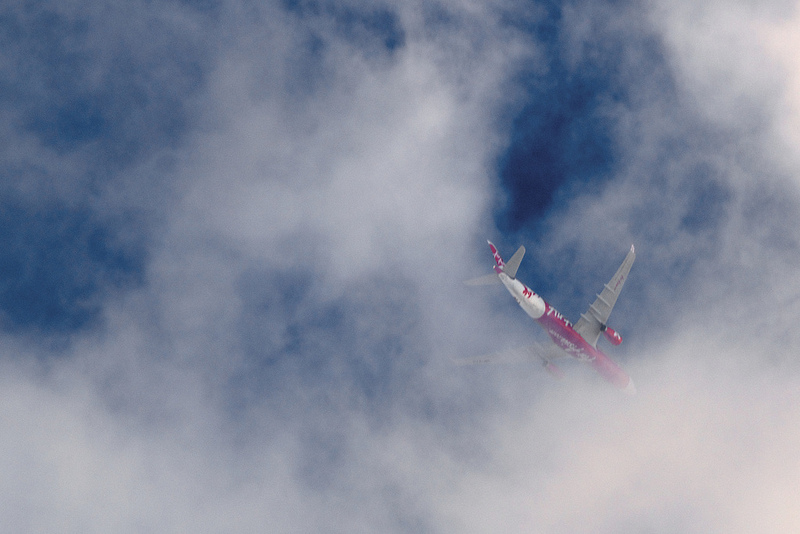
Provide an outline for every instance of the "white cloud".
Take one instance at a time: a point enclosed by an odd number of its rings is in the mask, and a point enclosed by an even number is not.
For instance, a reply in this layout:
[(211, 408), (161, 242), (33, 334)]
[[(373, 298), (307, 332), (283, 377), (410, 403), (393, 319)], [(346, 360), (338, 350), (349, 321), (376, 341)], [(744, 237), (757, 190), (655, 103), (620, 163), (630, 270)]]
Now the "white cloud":
[[(637, 382), (639, 397), (624, 398), (579, 366), (568, 366), (568, 381), (554, 384), (535, 366), (453, 369), (446, 357), (525, 337), (530, 323), (489, 288), (468, 294), (457, 282), (490, 264), (473, 265), (475, 238), (491, 232), (488, 221), (493, 162), (506, 137), (496, 113), (520, 97), (511, 80), (522, 61), (541, 61), (535, 42), (507, 24), (503, 4), (443, 3), (439, 31), (426, 24), (423, 5), (397, 7), (406, 43), (394, 52), (364, 53), (365, 44), (341, 34), (331, 13), (287, 14), (274, 7), (228, 6), (203, 31), (215, 31), (203, 91), (195, 97), (193, 127), (178, 147), (166, 147), (111, 179), (125, 188), (100, 187), (94, 205), (152, 210), (162, 231), (150, 243), (145, 285), (106, 304), (104, 331), (78, 334), (60, 357), (11, 334), (4, 339), (0, 415), (9, 437), (0, 447), (4, 497), (0, 505), (15, 530), (104, 531), (496, 531), (572, 532), (796, 530), (800, 521), (790, 498), (797, 494), (797, 370), (785, 353), (793, 344), (795, 231), (793, 208), (795, 191), (783, 180), (747, 174), (767, 165), (771, 177), (794, 167), (765, 148), (767, 139), (788, 136), (793, 79), (784, 41), (791, 23), (771, 14), (758, 20), (766, 45), (748, 46), (751, 8), (657, 6), (642, 30), (662, 36), (679, 97), (672, 102), (650, 84), (637, 89), (638, 106), (614, 108), (623, 163), (601, 194), (576, 197), (550, 219), (545, 246), (528, 260), (595, 291), (615, 267), (630, 242), (647, 235), (617, 318), (639, 328), (625, 362)], [(713, 227), (683, 228), (696, 193), (685, 191), (701, 162), (729, 193)], [(708, 139), (677, 154), (660, 144), (685, 132), (680, 121), (700, 109), (709, 131), (733, 132), (731, 145)], [(571, 44), (578, 65), (582, 40), (593, 34), (576, 8)], [(130, 176), (154, 176), (156, 195), (122, 179)], [(558, 253), (577, 245), (575, 264), (559, 265)], [(744, 156), (738, 151), (755, 127), (759, 142)], [(146, 14), (131, 12), (132, 27), (145, 27)], [(667, 169), (648, 179), (648, 169), (663, 162)], [(188, 19), (177, 7), (172, 21)]]

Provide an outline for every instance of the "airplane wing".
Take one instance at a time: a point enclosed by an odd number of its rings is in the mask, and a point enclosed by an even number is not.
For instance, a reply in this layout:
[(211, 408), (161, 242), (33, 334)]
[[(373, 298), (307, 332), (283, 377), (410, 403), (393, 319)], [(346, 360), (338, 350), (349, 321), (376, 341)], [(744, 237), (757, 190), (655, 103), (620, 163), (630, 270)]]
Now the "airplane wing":
[(567, 353), (555, 346), (546, 347), (539, 343), (527, 346), (509, 349), (501, 351), (470, 358), (451, 358), (456, 365), (469, 365), (499, 363), (521, 363), (530, 361), (537, 358), (544, 363), (548, 363), (554, 360), (568, 357)]
[(605, 285), (602, 291), (594, 302), (574, 326), (574, 330), (580, 334), (591, 346), (596, 347), (597, 340), (605, 326), (635, 259), (635, 251), (633, 245), (619, 268), (608, 284)]
[(498, 352), (476, 357), (463, 359), (457, 358), (451, 358), (455, 364), (460, 365), (488, 364), (493, 363), (501, 363), (524, 362), (538, 359), (545, 369), (553, 376), (558, 379), (564, 378), (563, 371), (553, 364), (553, 360), (564, 358), (568, 356), (565, 352), (554, 346), (547, 348), (538, 343), (533, 345)]

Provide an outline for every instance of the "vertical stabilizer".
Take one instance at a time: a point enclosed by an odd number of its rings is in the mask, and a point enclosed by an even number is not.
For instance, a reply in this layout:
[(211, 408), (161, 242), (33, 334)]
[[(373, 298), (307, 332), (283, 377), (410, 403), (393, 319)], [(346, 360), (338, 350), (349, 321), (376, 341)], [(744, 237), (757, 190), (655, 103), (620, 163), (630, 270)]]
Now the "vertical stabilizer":
[(496, 265), (494, 269), (497, 274), (504, 271), (505, 264), (499, 254), (498, 250), (491, 241), (488, 241), (489, 246), (494, 258)]

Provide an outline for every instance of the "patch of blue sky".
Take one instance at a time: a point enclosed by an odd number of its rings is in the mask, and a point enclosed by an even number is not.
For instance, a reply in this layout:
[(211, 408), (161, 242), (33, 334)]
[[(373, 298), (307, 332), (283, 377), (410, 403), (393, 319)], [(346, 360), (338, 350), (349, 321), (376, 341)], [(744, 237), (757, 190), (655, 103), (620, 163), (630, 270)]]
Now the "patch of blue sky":
[(9, 71), (5, 73), (4, 89), (0, 101), (20, 113), (19, 126), (22, 130), (36, 135), (45, 146), (67, 153), (88, 143), (100, 143), (96, 151), (103, 159), (125, 165), (163, 146), (175, 146), (188, 128), (187, 101), (203, 85), (202, 64), (208, 54), (195, 40), (165, 27), (158, 35), (158, 40), (169, 46), (170, 54), (163, 54), (156, 50), (142, 54), (142, 49), (132, 51), (122, 38), (105, 42), (99, 47), (93, 25), (100, 22), (86, 18), (70, 18), (44, 6), (37, 10), (21, 10), (4, 14), (0, 19), (0, 42), (6, 43)]
[(336, 33), (348, 42), (359, 47), (367, 55), (371, 55), (380, 50), (387, 53), (391, 53), (404, 46), (406, 38), (397, 14), (389, 8), (378, 5), (369, 9), (358, 9), (336, 2), (313, 0), (283, 0), (282, 4), (287, 11), (296, 15), (301, 18), (313, 19), (323, 17), (332, 20)]
[(91, 326), (99, 319), (102, 302), (108, 291), (120, 290), (138, 286), (143, 282), (145, 255), (142, 249), (121, 246), (114, 242), (112, 228), (95, 220), (89, 210), (50, 206), (43, 210), (33, 210), (29, 207), (4, 203), (0, 212), (0, 311), (2, 315), (2, 328), (13, 331), (31, 330), (47, 334), (61, 334)]
[(218, 17), (223, 8), (223, 2), (220, 0), (179, 0), (179, 3), (183, 6), (188, 7), (197, 12)]
[[(537, 226), (550, 209), (562, 206), (558, 193), (566, 188), (592, 188), (605, 182), (615, 170), (622, 152), (615, 137), (617, 115), (614, 110), (621, 106), (635, 106), (640, 95), (635, 91), (656, 81), (666, 92), (672, 87), (665, 59), (654, 36), (642, 32), (637, 24), (590, 34), (588, 41), (570, 36), (570, 23), (563, 15), (564, 6), (559, 2), (547, 2), (544, 17), (527, 28), (541, 48), (545, 59), (545, 67), (537, 66), (520, 74), (519, 81), (526, 93), (525, 104), (513, 115), (509, 148), (497, 159), (501, 185), (508, 194), (508, 203), (497, 208), (494, 221), (502, 231), (512, 233), (521, 231), (537, 233)], [(567, 191), (566, 198), (571, 198), (573, 191)]]
[[(17, 135), (39, 141), (25, 152), (9, 153), (0, 166), (7, 173), (2, 200), (2, 234), (0, 302), (5, 328), (61, 333), (86, 328), (96, 323), (107, 290), (119, 290), (140, 285), (144, 275), (147, 225), (135, 223), (144, 217), (131, 212), (114, 216), (94, 212), (99, 205), (96, 195), (119, 177), (118, 172), (130, 168), (157, 153), (179, 146), (192, 125), (192, 96), (202, 89), (209, 51), (197, 36), (169, 23), (159, 23), (157, 15), (145, 29), (152, 35), (137, 35), (153, 46), (131, 47), (127, 42), (137, 30), (98, 42), (100, 20), (90, 11), (75, 16), (47, 4), (27, 5), (0, 12), (0, 40), (5, 52), (0, 89), (0, 107), (6, 110)], [(82, 184), (70, 189), (74, 195), (63, 200), (43, 199), (16, 190), (36, 190), (31, 184), (56, 183), (73, 180)], [(67, 162), (78, 153), (84, 165), (81, 171), (36, 163), (40, 160), (53, 162), (53, 154)]]

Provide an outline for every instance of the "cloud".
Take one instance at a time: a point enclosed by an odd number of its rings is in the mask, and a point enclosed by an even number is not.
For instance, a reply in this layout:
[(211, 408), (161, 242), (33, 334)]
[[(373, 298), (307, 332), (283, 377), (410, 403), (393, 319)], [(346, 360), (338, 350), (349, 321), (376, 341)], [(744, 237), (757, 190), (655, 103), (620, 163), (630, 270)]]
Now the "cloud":
[[(6, 225), (18, 239), (3, 254), (4, 287), (49, 287), (62, 329), (55, 333), (24, 314), (37, 312), (36, 299), (0, 301), (22, 327), (3, 327), (0, 415), (10, 437), (0, 446), (5, 516), (14, 530), (377, 531), (709, 531), (792, 530), (800, 521), (790, 500), (796, 493), (797, 368), (793, 361), (797, 245), (793, 156), (773, 147), (791, 131), (793, 72), (787, 46), (794, 10), (658, 3), (648, 6), (526, 6), (512, 2), (411, 4), (340, 2), (222, 3), (104, 6), (97, 4), (6, 8), (4, 36), (23, 36), (2, 65), (14, 90), (0, 103), (7, 117), (2, 165), (14, 178), (3, 187), (2, 206), (22, 206)], [(530, 342), (532, 326), (505, 296), (487, 287), (468, 291), (458, 281), (489, 270), (484, 238), (494, 238), (508, 255), (521, 241), (530, 249), (519, 275), (571, 318), (580, 314), (634, 241), (640, 254), (613, 318), (627, 341), (615, 355), (633, 375), (640, 394), (623, 398), (581, 365), (565, 364), (568, 379), (556, 384), (534, 364), (460, 368), (449, 365), (449, 358)], [(503, 188), (518, 179), (504, 163), (528, 133), (546, 144), (533, 115), (565, 101), (547, 86), (587, 90), (592, 105), (562, 111), (569, 126), (546, 152), (566, 161), (586, 142), (595, 143), (604, 165), (575, 165), (561, 175), (546, 208), (529, 211)], [(506, 221), (504, 194), (521, 214), (513, 233), (498, 234), (491, 221)], [(43, 278), (26, 286), (9, 264), (38, 268)], [(93, 320), (74, 322), (88, 308)], [(751, 26), (763, 40), (750, 44)]]

